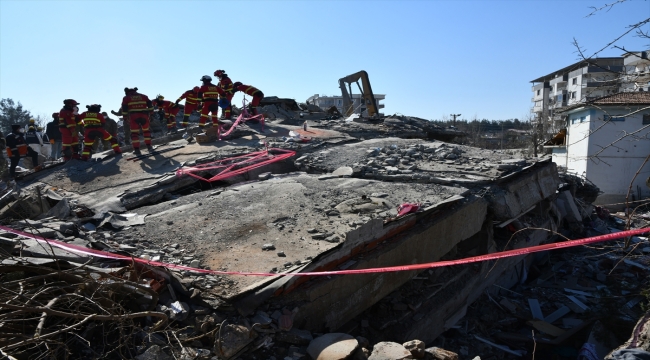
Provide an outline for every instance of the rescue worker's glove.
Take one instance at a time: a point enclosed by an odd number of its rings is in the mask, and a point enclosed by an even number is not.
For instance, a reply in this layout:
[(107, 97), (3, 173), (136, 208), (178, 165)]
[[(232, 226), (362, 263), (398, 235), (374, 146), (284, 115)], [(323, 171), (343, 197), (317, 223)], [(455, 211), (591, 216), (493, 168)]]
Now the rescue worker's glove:
[(180, 101), (181, 100), (176, 100), (175, 103), (175, 105), (178, 105)]

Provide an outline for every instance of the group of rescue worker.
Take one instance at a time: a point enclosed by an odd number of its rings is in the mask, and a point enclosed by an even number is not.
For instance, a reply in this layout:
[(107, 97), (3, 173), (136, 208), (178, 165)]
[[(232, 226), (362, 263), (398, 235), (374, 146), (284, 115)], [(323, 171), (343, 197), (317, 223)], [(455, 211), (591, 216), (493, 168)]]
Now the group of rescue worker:
[[(213, 73), (219, 80), (216, 85), (212, 83), (212, 77), (205, 75), (200, 78), (202, 84), (184, 92), (174, 103), (165, 99), (159, 94), (153, 101), (146, 95), (138, 92), (138, 88), (124, 88), (125, 95), (122, 100), (120, 111), (112, 113), (123, 117), (123, 125), (125, 132), (125, 143), (133, 145), (133, 154), (140, 155), (140, 132), (148, 151), (153, 151), (151, 142), (150, 117), (156, 110), (166, 124), (167, 132), (177, 132), (176, 117), (182, 109), (184, 114), (181, 126), (185, 130), (189, 125), (189, 118), (193, 111), (200, 112), (199, 129), (203, 129), (208, 121), (214, 126), (219, 126), (218, 108), (222, 108), (222, 118), (231, 119), (232, 106), (231, 101), (236, 92), (241, 92), (252, 97), (250, 104), (252, 115), (257, 115), (257, 109), (264, 95), (262, 91), (252, 86), (232, 81), (224, 70), (217, 70)], [(12, 125), (12, 133), (6, 137), (6, 146), (7, 154), (11, 162), (9, 172), (11, 178), (15, 177), (15, 170), (21, 157), (31, 157), (34, 169), (38, 171), (38, 149), (51, 142), (51, 158), (57, 159), (60, 153), (65, 161), (73, 159), (88, 160), (101, 142), (104, 150), (111, 148), (117, 155), (122, 152), (117, 140), (117, 123), (109, 117), (106, 112), (101, 112), (101, 104), (86, 105), (87, 111), (79, 113), (79, 103), (73, 99), (65, 99), (63, 108), (57, 113), (52, 114), (53, 120), (47, 124), (47, 130), (44, 134), (42, 128), (35, 126), (34, 119), (30, 120), (26, 135), (22, 125)], [(80, 126), (83, 132), (83, 149), (79, 141)], [(185, 105), (179, 104), (184, 99)]]
[[(136, 155), (140, 153), (140, 132), (148, 150), (152, 151), (151, 142), (150, 117), (155, 108), (165, 121), (168, 132), (174, 132), (178, 130), (176, 126), (176, 116), (183, 109), (184, 115), (180, 126), (185, 130), (189, 125), (189, 118), (193, 111), (200, 111), (199, 129), (204, 128), (209, 118), (213, 126), (219, 126), (218, 107), (223, 109), (223, 118), (230, 119), (232, 108), (231, 101), (235, 93), (240, 91), (252, 97), (251, 106), (253, 115), (257, 115), (257, 109), (264, 95), (261, 90), (249, 85), (245, 85), (240, 82), (233, 83), (224, 70), (217, 70), (213, 74), (220, 79), (217, 85), (213, 84), (211, 76), (205, 75), (201, 77), (202, 86), (196, 86), (192, 89), (186, 91), (174, 102), (166, 100), (162, 95), (158, 95), (153, 101), (146, 95), (138, 92), (138, 87), (124, 89), (125, 95), (122, 101), (120, 113), (123, 117), (125, 130), (130, 133), (130, 142)], [(90, 155), (92, 145), (98, 137), (107, 142), (116, 136), (102, 130), (102, 126), (105, 122), (106, 113), (99, 113), (101, 105), (90, 105), (88, 112), (76, 116), (73, 110), (78, 104), (74, 99), (66, 99), (64, 103), (64, 107), (59, 113), (59, 127), (61, 131), (64, 160), (75, 158), (87, 159)], [(80, 157), (78, 154), (79, 144), (77, 133), (73, 129), (80, 123), (84, 123), (84, 149)], [(111, 146), (117, 154), (121, 151), (116, 142), (111, 142)], [(179, 104), (184, 99), (184, 106)]]

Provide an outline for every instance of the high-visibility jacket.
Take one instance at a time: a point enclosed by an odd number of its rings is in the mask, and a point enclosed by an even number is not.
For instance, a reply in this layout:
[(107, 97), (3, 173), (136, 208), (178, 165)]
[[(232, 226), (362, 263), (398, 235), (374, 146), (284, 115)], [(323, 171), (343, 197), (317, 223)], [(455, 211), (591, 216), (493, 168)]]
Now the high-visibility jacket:
[(148, 112), (153, 110), (153, 105), (150, 99), (146, 95), (135, 92), (127, 95), (123, 97), (122, 106), (122, 114), (126, 114), (134, 112)]
[(185, 99), (185, 105), (194, 105), (198, 103), (199, 101), (199, 94), (194, 92), (191, 88), (191, 90), (188, 90), (181, 95), (178, 99), (177, 102), (179, 102), (183, 99)]
[(79, 117), (79, 123), (83, 123), (84, 128), (99, 128), (103, 126), (106, 121), (104, 117), (101, 113), (89, 112), (88, 111), (83, 113)]
[(221, 96), (226, 96), (233, 93), (233, 84), (232, 80), (229, 77), (225, 76), (220, 79), (218, 86), (225, 92), (225, 94)]
[(59, 128), (66, 128), (72, 130), (77, 126), (79, 115), (74, 114), (72, 109), (66, 109), (65, 107), (60, 110), (59, 115)]
[(161, 101), (157, 101), (156, 104), (158, 108), (163, 110), (166, 115), (177, 113), (179, 109), (177, 108), (175, 103), (165, 100)]
[(8, 157), (19, 156), (25, 156), (28, 152), (28, 146), (24, 138), (24, 134), (18, 134), (12, 133), (6, 136), (6, 149)]
[(198, 97), (199, 95), (199, 101), (218, 101), (219, 96), (225, 96), (224, 90), (217, 86), (213, 84), (209, 83), (200, 87)]
[(249, 85), (243, 85), (243, 84), (238, 86), (234, 89), (233, 93), (235, 93), (238, 91), (240, 91), (246, 94), (251, 96), (255, 96), (257, 94), (262, 94), (261, 90)]

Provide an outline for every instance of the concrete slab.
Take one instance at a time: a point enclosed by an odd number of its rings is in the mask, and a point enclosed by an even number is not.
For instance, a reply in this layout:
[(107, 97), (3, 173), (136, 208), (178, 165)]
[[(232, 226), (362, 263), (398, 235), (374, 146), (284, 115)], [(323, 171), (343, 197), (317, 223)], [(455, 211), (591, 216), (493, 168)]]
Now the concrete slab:
[[(297, 173), (259, 182), (252, 182), (234, 185), (217, 195), (210, 196), (206, 193), (199, 193), (137, 209), (139, 214), (148, 214), (144, 226), (129, 231), (143, 234), (161, 244), (179, 243), (202, 255), (201, 263), (216, 269), (236, 271), (281, 271), (288, 267), (309, 262), (323, 253), (336, 248), (346, 249), (347, 244), (355, 244), (355, 234), (362, 233), (368, 240), (383, 231), (382, 219), (376, 216), (394, 208), (381, 204), (368, 211), (348, 212), (335, 210), (336, 206), (352, 199), (361, 199), (377, 191), (389, 194), (382, 202), (394, 204), (417, 201), (435, 204), (466, 189), (455, 187), (448, 187), (432, 184), (416, 184), (407, 188), (398, 184), (351, 178), (338, 178), (322, 181), (312, 175)], [(225, 289), (218, 289), (219, 295), (228, 296), (236, 295), (239, 289), (250, 289), (252, 284), (267, 279), (252, 277), (223, 277), (237, 283)], [(268, 243), (273, 244), (276, 250), (266, 252), (261, 248)], [(280, 258), (276, 253), (282, 250), (286, 256)], [(336, 237), (332, 242), (326, 241), (330, 237)], [(309, 233), (312, 228), (319, 233)]]

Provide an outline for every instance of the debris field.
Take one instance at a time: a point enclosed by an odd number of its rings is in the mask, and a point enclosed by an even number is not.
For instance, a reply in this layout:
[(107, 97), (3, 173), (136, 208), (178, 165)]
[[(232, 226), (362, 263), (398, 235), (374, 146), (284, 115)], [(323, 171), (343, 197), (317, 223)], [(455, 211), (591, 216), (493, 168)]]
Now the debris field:
[[(0, 308), (0, 349), (5, 357), (22, 358), (255, 359), (475, 359), (543, 358), (572, 359), (591, 351), (601, 358), (629, 340), (637, 347), (649, 347), (630, 335), (647, 329), (644, 315), (650, 258), (646, 234), (592, 245), (460, 265), (417, 270), (326, 276), (291, 276), (298, 273), (383, 268), (459, 259), (649, 226), (649, 208), (640, 206), (632, 217), (591, 205), (599, 189), (574, 175), (560, 174), (550, 157), (532, 157), (525, 149), (487, 150), (453, 143), (460, 131), (438, 127), (422, 119), (397, 115), (374, 119), (346, 119), (316, 112), (303, 116), (274, 105), (265, 105), (265, 124), (247, 121), (219, 141), (208, 129), (191, 144), (178, 134), (155, 134), (156, 151), (152, 155), (115, 157), (108, 152), (93, 155), (95, 161), (55, 163), (36, 173), (27, 173), (1, 195), (2, 298)], [(291, 149), (296, 155), (255, 167), (243, 160), (246, 154), (260, 152), (270, 159)], [(68, 250), (39, 240), (51, 239), (89, 251)], [(235, 174), (208, 182), (226, 167)]]

